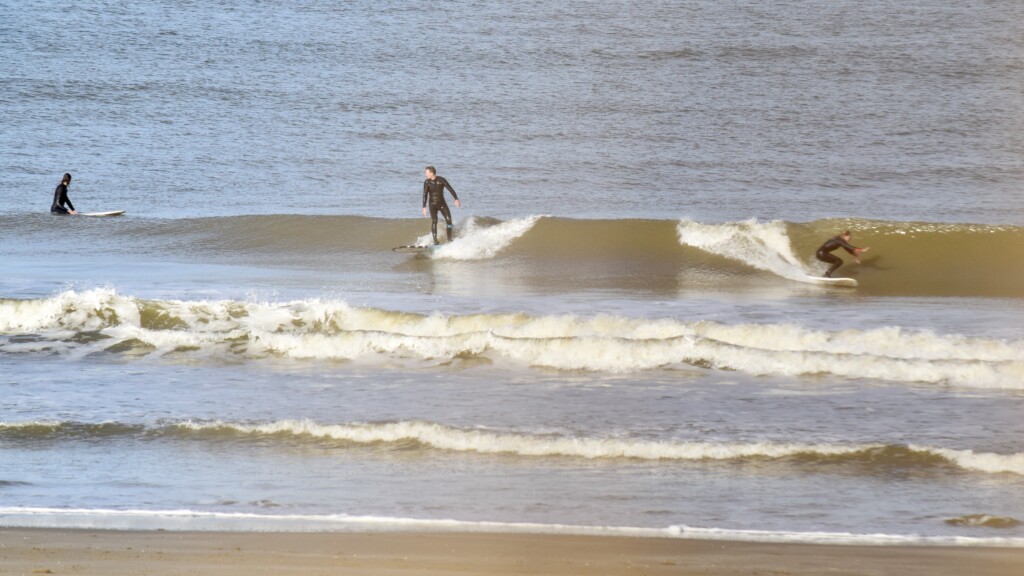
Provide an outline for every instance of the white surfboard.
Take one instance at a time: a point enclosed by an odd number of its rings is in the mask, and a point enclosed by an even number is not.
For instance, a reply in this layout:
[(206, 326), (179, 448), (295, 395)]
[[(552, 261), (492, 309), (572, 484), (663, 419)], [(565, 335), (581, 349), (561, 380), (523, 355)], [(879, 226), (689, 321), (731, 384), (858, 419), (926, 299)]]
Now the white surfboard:
[(124, 214), (127, 211), (123, 210), (114, 210), (116, 211), (97, 212), (77, 213), (78, 215), (85, 216), (103, 217), (108, 216), (116, 216)]
[(805, 277), (807, 282), (816, 284), (834, 286), (854, 287), (858, 286), (858, 282), (855, 279), (842, 277), (835, 278), (814, 276), (807, 275)]
[(424, 253), (434, 249), (438, 246), (434, 245), (406, 245), (393, 248), (391, 251), (401, 253)]

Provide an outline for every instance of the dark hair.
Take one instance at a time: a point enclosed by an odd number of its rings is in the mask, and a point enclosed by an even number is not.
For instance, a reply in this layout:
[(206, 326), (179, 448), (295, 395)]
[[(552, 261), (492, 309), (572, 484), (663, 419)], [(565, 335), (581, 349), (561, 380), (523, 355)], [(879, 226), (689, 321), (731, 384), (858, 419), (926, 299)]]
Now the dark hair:
[(425, 169), (426, 170), (434, 174), (436, 174), (436, 170), (434, 166), (427, 165)]
[(70, 183), (71, 179), (72, 178), (70, 173), (65, 173), (63, 176), (61, 183), (66, 185), (66, 184)]
[(843, 236), (852, 236), (851, 232), (848, 229), (841, 234)]

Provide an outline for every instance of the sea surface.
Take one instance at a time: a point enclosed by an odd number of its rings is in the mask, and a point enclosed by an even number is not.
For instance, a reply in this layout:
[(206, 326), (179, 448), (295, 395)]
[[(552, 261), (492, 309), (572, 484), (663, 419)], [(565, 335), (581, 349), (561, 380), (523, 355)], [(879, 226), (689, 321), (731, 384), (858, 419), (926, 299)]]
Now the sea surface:
[[(485, 530), (797, 541), (1024, 545), (1024, 4), (1013, 0), (890, 2), (583, 1), (545, 2), (112, 1), (52, 2), (0, 2), (0, 525), (231, 530)], [(429, 220), (420, 217), (423, 168), (430, 163), (459, 193), (454, 242), (420, 254), (394, 253), (393, 246), (429, 243)], [(815, 285), (817, 246), (844, 229), (870, 251), (839, 269), (857, 288)], [(48, 207), (63, 172), (74, 174), (68, 196), (82, 212), (125, 209), (121, 217), (50, 216)]]

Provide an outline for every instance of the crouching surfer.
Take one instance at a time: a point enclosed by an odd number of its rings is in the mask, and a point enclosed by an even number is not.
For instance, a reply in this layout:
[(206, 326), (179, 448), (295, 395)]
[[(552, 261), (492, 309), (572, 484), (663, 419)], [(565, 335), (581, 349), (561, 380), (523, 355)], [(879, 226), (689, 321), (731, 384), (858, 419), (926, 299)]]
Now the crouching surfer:
[(826, 241), (816, 252), (816, 258), (821, 261), (831, 265), (829, 269), (825, 272), (824, 276), (830, 278), (835, 271), (843, 265), (843, 260), (831, 253), (840, 247), (853, 256), (857, 263), (861, 263), (858, 255), (869, 250), (867, 247), (863, 248), (856, 247), (850, 244), (851, 234), (848, 230), (841, 234)]

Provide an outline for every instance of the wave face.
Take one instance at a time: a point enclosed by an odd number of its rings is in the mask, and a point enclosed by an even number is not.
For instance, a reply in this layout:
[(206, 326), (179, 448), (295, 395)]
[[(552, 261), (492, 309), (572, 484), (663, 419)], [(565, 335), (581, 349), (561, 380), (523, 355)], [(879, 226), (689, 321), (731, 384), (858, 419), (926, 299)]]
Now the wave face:
[(862, 255), (862, 264), (854, 264), (851, 256), (840, 250), (836, 252), (846, 262), (836, 275), (857, 278), (864, 292), (883, 294), (910, 295), (1021, 297), (1024, 293), (1024, 274), (1019, 267), (1011, 270), (1005, 263), (1024, 256), (1024, 229), (1008, 226), (961, 225), (919, 223), (895, 223), (846, 219), (821, 221), (803, 224), (749, 220), (744, 222), (715, 224), (681, 221), (677, 227), (680, 243), (776, 276), (799, 282), (805, 281), (804, 275), (819, 275), (828, 267), (814, 258), (815, 249), (825, 240), (847, 230), (852, 232), (854, 245), (870, 247), (871, 251)]
[(611, 460), (628, 459), (654, 461), (720, 461), (731, 462), (775, 461), (797, 464), (828, 464), (857, 466), (872, 473), (896, 469), (925, 469), (950, 466), (977, 473), (1024, 475), (1024, 453), (1006, 454), (916, 445), (815, 443), (797, 442), (718, 442), (624, 438), (600, 438), (547, 434), (541, 435), (474, 428), (462, 428), (421, 421), (366, 423), (321, 424), (310, 420), (282, 420), (259, 424), (188, 420), (149, 427), (137, 424), (61, 422), (0, 422), (0, 438), (9, 441), (49, 440), (100, 440), (122, 436), (136, 436), (214, 440), (253, 439), (270, 442), (297, 443), (330, 441), (353, 445), (376, 446), (384, 450), (438, 450), (486, 455), (505, 455), (521, 457), (560, 457)]
[(594, 316), (504, 314), (426, 315), (351, 306), (340, 300), (313, 299), (285, 302), (143, 300), (105, 289), (67, 291), (50, 298), (25, 300), (0, 299), (0, 353), (57, 353), (77, 357), (97, 353), (160, 357), (183, 355), (208, 359), (273, 358), (356, 361), (398, 360), (442, 363), (475, 357), (521, 365), (566, 370), (624, 373), (684, 365), (739, 371), (750, 374), (795, 376), (825, 374), (848, 378), (943, 384), (980, 388), (1024, 389), (1024, 342), (959, 336), (890, 328), (829, 332), (785, 324), (723, 324), (715, 322)]
[(281, 267), (308, 266), (320, 270), (336, 270), (343, 261), (345, 272), (425, 272), (434, 264), (468, 261), (495, 283), (523, 283), (547, 290), (573, 292), (590, 288), (646, 291), (727, 290), (766, 286), (811, 290), (828, 290), (806, 284), (805, 274), (820, 275), (826, 266), (813, 257), (818, 246), (845, 229), (853, 232), (853, 244), (872, 248), (857, 265), (844, 251), (836, 253), (847, 262), (836, 275), (858, 279), (857, 294), (887, 296), (1024, 297), (1024, 267), (1013, 265), (1024, 258), (1024, 228), (1011, 226), (873, 221), (854, 219), (821, 220), (805, 223), (748, 220), (743, 222), (705, 223), (686, 220), (580, 220), (535, 216), (504, 221), (485, 217), (470, 217), (456, 223), (456, 242), (442, 245), (417, 266), (393, 268), (411, 257), (390, 253), (392, 247), (430, 242), (428, 219), (389, 219), (348, 216), (309, 216), (289, 215), (195, 218), (176, 220), (132, 219), (100, 223), (93, 219), (80, 219), (58, 229), (47, 214), (39, 217), (0, 216), (0, 225), (9, 233), (8, 252), (38, 255), (39, 246), (82, 243), (90, 245), (96, 254), (155, 257), (176, 260), (254, 263)]

